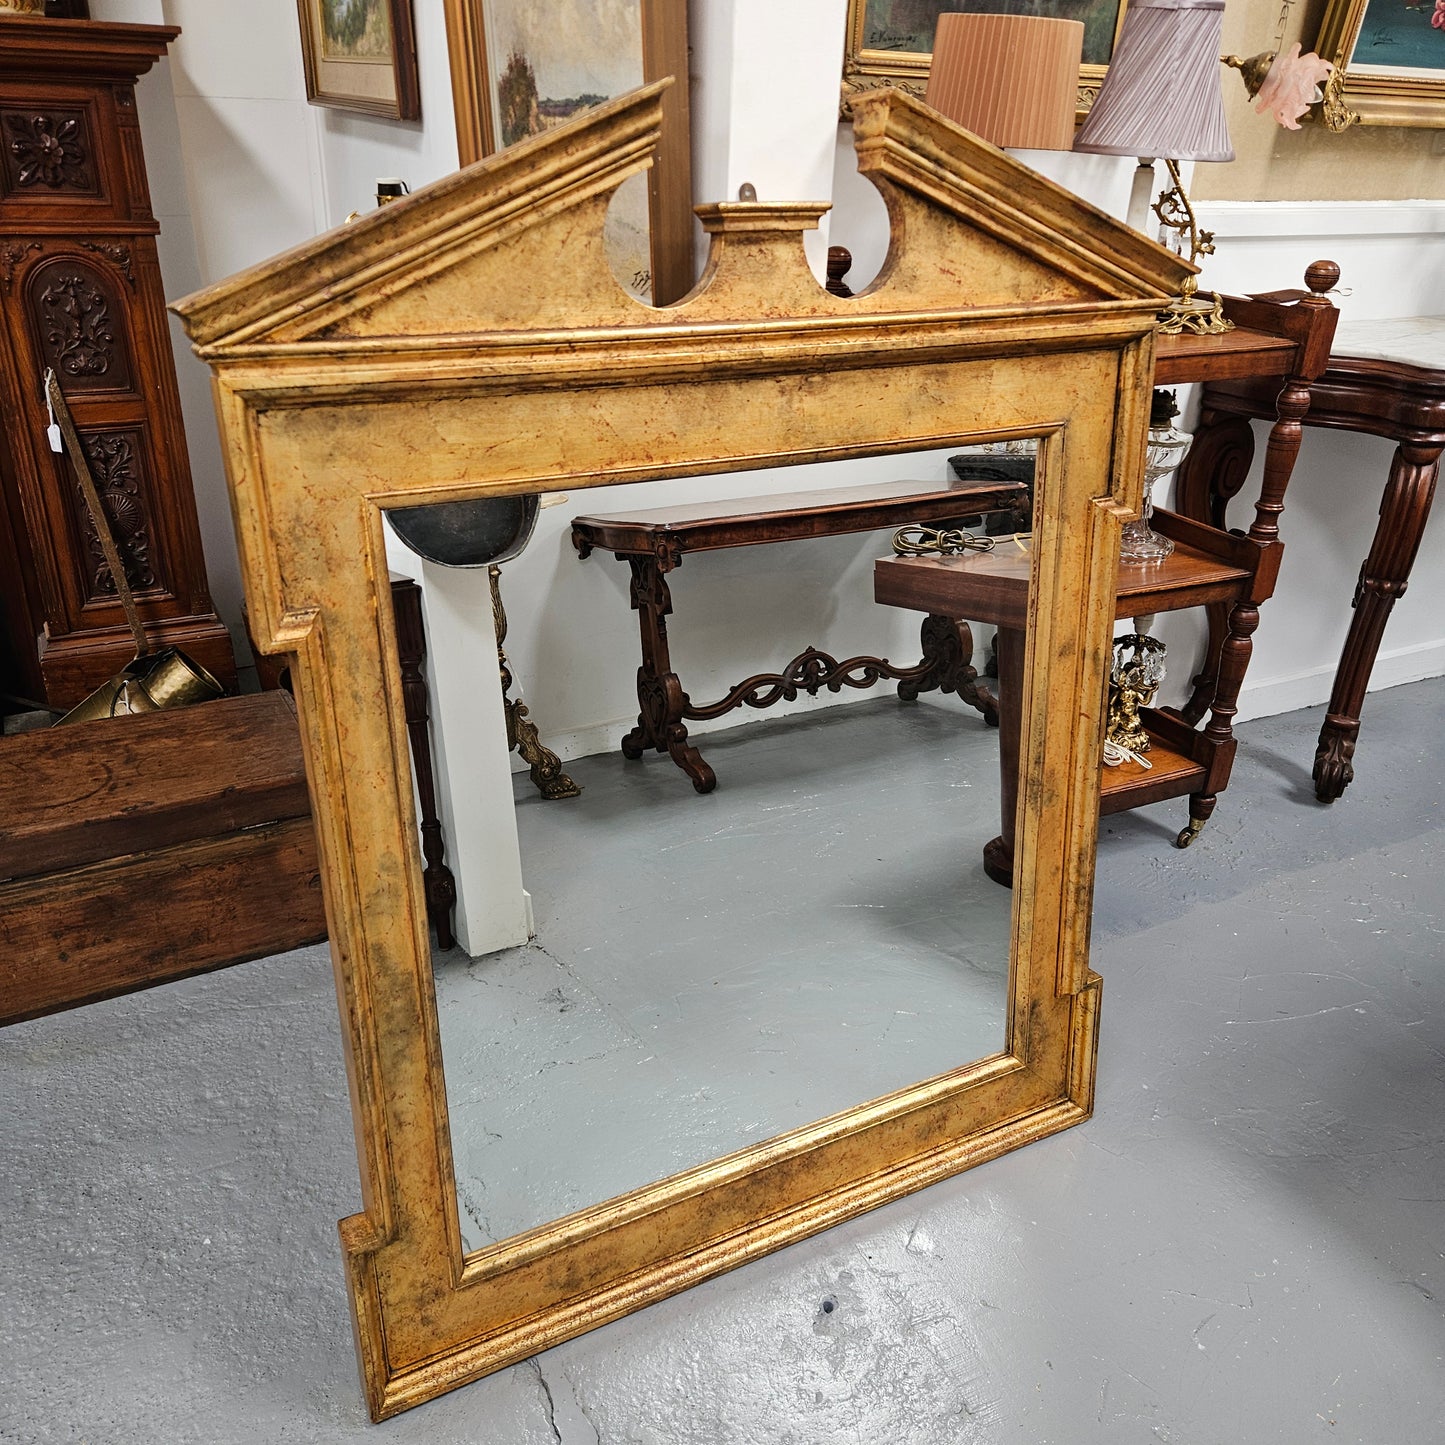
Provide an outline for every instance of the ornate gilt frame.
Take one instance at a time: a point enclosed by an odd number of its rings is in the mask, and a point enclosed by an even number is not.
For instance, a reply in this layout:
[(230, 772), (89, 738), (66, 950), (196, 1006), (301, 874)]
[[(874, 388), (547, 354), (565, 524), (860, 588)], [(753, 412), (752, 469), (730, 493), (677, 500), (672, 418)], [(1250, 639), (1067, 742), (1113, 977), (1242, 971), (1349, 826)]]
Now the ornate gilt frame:
[[(610, 191), (650, 161), (662, 125), (664, 84), (606, 105), (176, 305), (213, 378), (253, 629), (264, 651), (290, 653), (312, 793), (353, 1104), (365, 1211), (340, 1225), (367, 1401), (379, 1419), (902, 1194), (1086, 1118), (1092, 1103), (1098, 980), (1087, 965), (1102, 709), (1119, 524), (1139, 503), (1157, 309), (1182, 281), (1187, 264), (897, 93), (861, 99), (854, 119), (861, 168), (886, 196), (897, 244), (876, 285), (856, 299), (829, 296), (808, 270), (799, 233), (817, 222), (818, 205), (721, 204), (701, 209), (714, 248), (702, 284), (680, 305), (654, 311), (626, 295), (608, 273), (600, 235)], [(383, 539), (383, 508), (478, 496), (575, 488), (1026, 435), (1041, 437), (1007, 1038), (1002, 1052), (463, 1257), (432, 977)]]
[[(1400, 74), (1365, 74), (1350, 70), (1369, 0), (1328, 0), (1314, 50), (1334, 65), (1322, 118), (1328, 129), (1342, 130), (1353, 124), (1428, 127), (1445, 127), (1445, 69), (1434, 79), (1424, 79), (1402, 70)], [(1441, 48), (1445, 54), (1445, 32), (1441, 35)]]
[[(847, 24), (842, 85), (841, 112), (844, 119), (850, 118), (856, 97), (879, 88), (897, 88), (920, 98), (925, 92), (932, 53), (873, 49), (865, 46), (865, 24), (867, 0), (848, 0)], [(1097, 96), (1108, 66), (1085, 63), (1080, 68), (1076, 123), (1082, 121)], [(1117, 41), (1127, 7), (1127, 0), (1121, 0), (1114, 34)]]

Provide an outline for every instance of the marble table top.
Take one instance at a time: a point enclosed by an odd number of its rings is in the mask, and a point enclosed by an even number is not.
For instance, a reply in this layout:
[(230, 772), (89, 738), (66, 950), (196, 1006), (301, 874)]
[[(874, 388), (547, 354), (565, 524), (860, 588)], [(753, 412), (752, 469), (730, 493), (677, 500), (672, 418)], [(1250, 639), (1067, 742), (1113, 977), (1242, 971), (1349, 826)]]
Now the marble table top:
[(1340, 320), (1332, 349), (1333, 356), (1376, 359), (1424, 368), (1445, 370), (1445, 315), (1374, 320)]

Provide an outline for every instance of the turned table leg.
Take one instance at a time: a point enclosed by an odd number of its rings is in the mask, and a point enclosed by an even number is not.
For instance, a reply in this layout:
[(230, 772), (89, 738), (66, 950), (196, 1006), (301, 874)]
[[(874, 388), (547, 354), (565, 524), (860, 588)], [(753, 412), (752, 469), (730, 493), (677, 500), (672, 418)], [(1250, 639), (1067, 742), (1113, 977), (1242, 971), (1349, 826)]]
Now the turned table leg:
[(638, 723), (621, 741), (621, 750), (626, 758), (638, 760), (648, 748), (665, 753), (689, 776), (697, 793), (706, 794), (716, 787), (716, 775), (694, 746), (690, 745), (683, 715), (690, 701), (670, 663), (666, 619), (672, 609), (666, 575), (681, 560), (665, 554), (618, 556), (629, 563), (632, 576), (630, 601), (639, 618), (642, 663), (637, 672)]
[(1022, 630), (1000, 626), (997, 633), (998, 685), (997, 708), (1000, 750), (1000, 835), (988, 842), (983, 851), (985, 872), (992, 880), (1005, 886), (1012, 886), (1019, 777), (1022, 683), (1026, 638)]
[(441, 950), (450, 950), (455, 942), (452, 922), (457, 893), (454, 875), (445, 862), (445, 842), (436, 804), (434, 771), (431, 748), (428, 691), (422, 669), (426, 651), (420, 587), (412, 579), (392, 578), (391, 590), (396, 626), (396, 640), (402, 684), (404, 713), (413, 757), (420, 810), (419, 826), (424, 864), (423, 883), (428, 912)]
[(1313, 775), (1318, 800), (1327, 804), (1339, 798), (1354, 776), (1352, 763), (1366, 688), (1388, 618), (1396, 600), (1404, 594), (1433, 498), (1442, 447), (1404, 443), (1397, 448), (1381, 504), (1379, 521), (1352, 600), (1354, 611), (1315, 755)]

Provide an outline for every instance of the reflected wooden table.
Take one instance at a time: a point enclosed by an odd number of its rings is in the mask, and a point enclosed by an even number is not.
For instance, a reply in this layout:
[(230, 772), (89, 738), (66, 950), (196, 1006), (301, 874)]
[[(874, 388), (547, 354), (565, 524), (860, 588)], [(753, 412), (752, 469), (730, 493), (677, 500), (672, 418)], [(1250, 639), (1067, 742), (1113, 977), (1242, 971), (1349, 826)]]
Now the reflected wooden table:
[(636, 761), (648, 750), (668, 753), (702, 795), (716, 788), (716, 774), (689, 739), (687, 722), (714, 719), (742, 706), (762, 709), (805, 693), (869, 687), (885, 678), (897, 681), (905, 699), (937, 686), (946, 672), (955, 690), (966, 690), (973, 677), (971, 637), (960, 622), (928, 618), (922, 632), (923, 657), (917, 665), (901, 667), (869, 654), (840, 659), (810, 646), (776, 672), (758, 673), (735, 685), (720, 701), (694, 704), (672, 665), (666, 619), (673, 611), (667, 578), (688, 553), (845, 535), (923, 522), (940, 526), (1017, 506), (1027, 494), (1021, 482), (976, 480), (951, 482), (899, 481), (645, 509), (635, 512), (574, 517), (571, 537), (580, 559), (605, 549), (631, 568), (630, 602), (640, 621), (641, 663), (637, 673), (638, 723), (621, 741), (623, 756)]

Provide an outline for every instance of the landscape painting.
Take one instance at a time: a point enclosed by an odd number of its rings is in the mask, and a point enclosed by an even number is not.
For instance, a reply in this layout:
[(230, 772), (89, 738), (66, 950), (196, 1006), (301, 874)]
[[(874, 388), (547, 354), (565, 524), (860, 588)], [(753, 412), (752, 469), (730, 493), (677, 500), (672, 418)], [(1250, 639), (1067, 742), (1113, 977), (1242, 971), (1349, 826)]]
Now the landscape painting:
[(415, 120), (420, 118), (420, 92), (410, 0), (298, 0), (303, 62), (308, 99), (311, 103), (396, 119)]
[(391, 22), (387, 0), (321, 0), (322, 54), (326, 60), (354, 60), (391, 63), (393, 48)]
[(934, 34), (940, 14), (951, 12), (995, 14), (1023, 14), (1082, 21), (1085, 26), (1083, 63), (1106, 65), (1110, 59), (1122, 8), (1121, 0), (852, 0), (853, 5), (862, 4), (862, 49), (929, 55), (932, 51)]
[[(499, 149), (552, 128), (585, 109), (643, 85), (642, 0), (484, 0), (488, 90), (494, 141)], [(651, 301), (652, 285), (647, 178), (636, 175), (621, 187), (609, 212), (605, 240), (611, 268), (628, 291), (643, 301)]]

